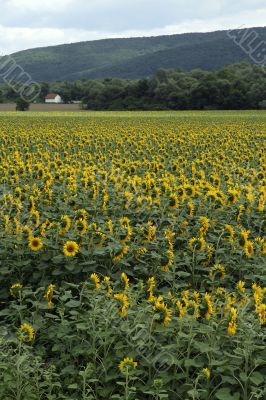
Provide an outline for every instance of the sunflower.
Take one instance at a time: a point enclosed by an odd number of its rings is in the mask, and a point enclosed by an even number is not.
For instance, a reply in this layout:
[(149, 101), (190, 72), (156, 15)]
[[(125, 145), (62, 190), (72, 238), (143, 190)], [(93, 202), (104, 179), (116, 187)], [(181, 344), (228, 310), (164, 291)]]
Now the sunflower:
[(113, 258), (114, 263), (119, 263), (128, 252), (129, 251), (129, 247), (128, 246), (124, 246), (122, 249), (117, 252)]
[(201, 216), (199, 219), (201, 224), (200, 228), (200, 232), (199, 234), (200, 238), (204, 238), (205, 237), (210, 226), (210, 221), (207, 217)]
[(64, 254), (69, 257), (72, 257), (76, 255), (79, 251), (79, 245), (74, 241), (67, 241), (64, 246), (63, 251), (64, 249)]
[(229, 189), (228, 192), (228, 199), (229, 203), (233, 203), (234, 204), (238, 201), (240, 194), (240, 192), (238, 190), (234, 189)]
[(225, 239), (232, 242), (234, 239), (235, 232), (234, 229), (231, 225), (227, 224), (225, 226)]
[(71, 220), (67, 215), (63, 215), (65, 216), (62, 216), (60, 226), (61, 230), (60, 228), (60, 235), (63, 235), (70, 230), (71, 224)]
[(194, 211), (195, 207), (193, 202), (191, 201), (190, 200), (187, 204), (188, 212), (189, 216), (193, 216)]
[(35, 332), (32, 326), (26, 323), (22, 323), (18, 330), (18, 336), (21, 341), (26, 342), (31, 342), (33, 341), (35, 336)]
[(52, 301), (54, 293), (54, 291), (56, 287), (55, 285), (51, 284), (48, 287), (48, 288), (44, 295), (44, 299), (46, 299), (48, 303), (48, 307), (49, 309), (52, 308), (53, 304)]
[(154, 306), (154, 310), (158, 312), (160, 314), (160, 318), (163, 325), (166, 326), (168, 325), (171, 320), (172, 316), (172, 311), (168, 308), (166, 304), (157, 299), (157, 300)]
[(29, 245), (28, 243), (29, 248), (33, 251), (38, 251), (42, 249), (43, 245), (43, 243), (41, 239), (37, 237), (31, 237), (29, 240)]
[(93, 282), (95, 286), (96, 291), (97, 290), (99, 289), (101, 284), (99, 276), (95, 273), (94, 273), (92, 274), (91, 274), (90, 278)]
[(14, 297), (16, 297), (17, 293), (18, 295), (19, 289), (20, 291), (23, 287), (23, 285), (19, 283), (17, 283), (13, 284), (10, 288), (10, 294)]
[(239, 241), (240, 247), (241, 245), (244, 249), (244, 247), (247, 243), (249, 238), (250, 232), (249, 230), (242, 230), (240, 233), (240, 237)]
[(127, 313), (127, 309), (129, 306), (129, 301), (128, 296), (124, 293), (116, 293), (118, 294), (114, 294), (114, 299), (120, 302), (121, 306), (121, 308), (119, 312), (120, 316), (125, 317), (126, 317)]
[(148, 226), (144, 228), (143, 231), (146, 238), (145, 238), (144, 242), (150, 242), (156, 240), (156, 232), (157, 228), (153, 223), (152, 221), (148, 221), (147, 225)]
[(168, 271), (171, 265), (173, 265), (174, 261), (174, 253), (170, 247), (167, 251), (167, 255), (165, 259), (164, 260), (162, 267), (161, 265), (161, 270), (164, 271)]
[(218, 279), (223, 280), (224, 280), (225, 276), (225, 267), (219, 264), (215, 264), (209, 272), (210, 279), (211, 278), (215, 278), (217, 276)]
[(148, 287), (147, 291), (149, 294), (148, 302), (149, 300), (149, 302), (153, 302), (156, 298), (154, 295), (154, 290), (156, 285), (155, 278), (153, 276), (148, 279)]
[(237, 329), (237, 312), (236, 308), (232, 307), (231, 306), (230, 313), (231, 313), (231, 317), (229, 321), (228, 328), (228, 332), (229, 336), (233, 336), (236, 335)]
[(258, 315), (260, 324), (261, 326), (266, 324), (266, 305), (264, 304), (260, 304), (257, 308), (256, 310)]
[(118, 366), (119, 370), (123, 373), (129, 369), (127, 368), (131, 368), (136, 369), (138, 364), (138, 363), (133, 360), (133, 358), (126, 357), (120, 362)]
[(98, 229), (96, 232), (96, 229), (93, 233), (92, 237), (94, 246), (97, 247), (102, 247), (103, 244), (106, 239), (106, 235), (100, 231)]
[(204, 298), (204, 303), (205, 319), (209, 321), (214, 312), (213, 302), (210, 294), (209, 293), (205, 293)]
[(126, 292), (129, 286), (129, 280), (125, 272), (122, 272), (121, 277), (122, 280), (124, 284), (124, 292)]
[(109, 296), (111, 295), (113, 291), (110, 281), (110, 277), (108, 276), (104, 276), (103, 282), (105, 285), (107, 291), (107, 295)]
[(175, 194), (171, 194), (170, 196), (169, 203), (170, 208), (174, 209), (178, 207), (179, 203), (178, 198)]
[(244, 250), (245, 254), (248, 258), (252, 257), (253, 253), (254, 253), (254, 249), (253, 242), (249, 240), (247, 240), (244, 246)]
[(32, 231), (31, 227), (30, 229), (27, 225), (22, 228), (22, 232), (25, 237), (30, 238), (33, 236)]
[(245, 289), (246, 291), (245, 286), (245, 282), (243, 281), (239, 281), (236, 286), (236, 288), (241, 292), (239, 293), (245, 294)]
[(197, 238), (194, 237), (190, 239), (188, 243), (191, 250), (195, 250), (202, 251), (206, 248), (206, 243), (204, 238), (203, 237)]
[(178, 316), (181, 320), (183, 318), (187, 311), (187, 306), (184, 306), (181, 301), (177, 301), (176, 303), (176, 307), (178, 312)]
[(75, 222), (75, 227), (79, 234), (81, 235), (85, 234), (88, 229), (88, 225), (86, 220), (81, 218), (79, 219)]

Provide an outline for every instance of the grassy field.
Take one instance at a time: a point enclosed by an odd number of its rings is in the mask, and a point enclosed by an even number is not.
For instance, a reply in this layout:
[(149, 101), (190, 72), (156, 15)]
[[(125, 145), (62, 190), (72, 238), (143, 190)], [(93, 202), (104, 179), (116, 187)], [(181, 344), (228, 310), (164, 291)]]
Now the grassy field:
[(144, 400), (159, 399), (246, 400), (266, 398), (266, 334), (266, 261), (265, 220), (266, 182), (266, 112), (213, 112), (160, 112), (0, 113), (1, 164), (0, 169), (1, 210), (0, 217), (1, 248), (0, 285), (0, 399), (75, 399), (98, 400), (109, 399)]
[[(244, 121), (249, 120), (255, 120), (261, 122), (266, 120), (266, 111), (260, 110), (254, 111), (256, 110), (234, 111), (230, 110), (220, 111), (208, 111), (210, 110), (202, 111), (128, 111), (80, 111), (80, 104), (61, 104), (57, 105), (51, 104), (31, 104), (30, 110), (26, 112), (16, 112), (16, 117), (23, 117), (30, 116), (34, 118), (41, 116), (47, 118), (59, 116), (70, 117), (74, 116), (78, 118), (99, 118), (110, 117), (117, 118), (120, 120), (126, 118), (140, 118), (173, 119), (177, 122), (184, 118), (195, 119), (206, 119), (213, 123), (217, 120), (224, 120), (229, 118), (232, 122), (236, 119), (240, 119)], [(15, 104), (9, 103), (0, 104), (0, 117), (5, 117), (9, 116), (14, 117), (13, 111), (15, 111)]]

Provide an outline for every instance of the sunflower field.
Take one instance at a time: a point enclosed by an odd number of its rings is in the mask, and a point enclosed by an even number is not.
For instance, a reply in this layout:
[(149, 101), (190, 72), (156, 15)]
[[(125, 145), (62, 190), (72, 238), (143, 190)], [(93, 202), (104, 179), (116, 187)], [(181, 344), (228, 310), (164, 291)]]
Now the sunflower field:
[(30, 114), (0, 114), (0, 323), (0, 400), (102, 400), (107, 399), (142, 400), (161, 399), (178, 400), (245, 400), (266, 399), (266, 225), (265, 214), (266, 192), (266, 114), (262, 112), (179, 112)]

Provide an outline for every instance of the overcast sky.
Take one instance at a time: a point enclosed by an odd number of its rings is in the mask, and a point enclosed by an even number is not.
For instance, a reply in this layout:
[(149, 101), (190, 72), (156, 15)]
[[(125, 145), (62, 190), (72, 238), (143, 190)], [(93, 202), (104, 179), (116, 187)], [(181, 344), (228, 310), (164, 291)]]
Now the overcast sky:
[(0, 54), (9, 54), (16, 51), (35, 47), (112, 37), (149, 36), (154, 35), (201, 31), (201, 32), (222, 29), (245, 27), (262, 26), (266, 25), (266, 0), (260, 0), (194, 0), (0, 0)]

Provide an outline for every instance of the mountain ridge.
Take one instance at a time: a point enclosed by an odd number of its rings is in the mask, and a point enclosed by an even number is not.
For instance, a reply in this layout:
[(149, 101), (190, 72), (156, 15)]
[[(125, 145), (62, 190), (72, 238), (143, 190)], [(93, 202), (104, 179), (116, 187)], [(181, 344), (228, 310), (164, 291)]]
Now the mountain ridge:
[[(159, 69), (181, 68), (187, 71), (199, 68), (211, 71), (229, 64), (233, 64), (249, 59), (248, 55), (229, 38), (227, 29), (212, 32), (200, 33), (187, 33), (181, 34), (131, 38), (112, 38), (35, 48), (19, 51), (10, 55), (35, 81), (46, 81), (50, 82), (59, 80), (95, 79), (110, 78), (138, 79), (149, 77)], [(254, 31), (256, 31), (262, 41), (266, 41), (266, 27), (247, 28)], [(244, 32), (247, 29), (240, 29)]]

